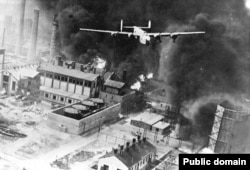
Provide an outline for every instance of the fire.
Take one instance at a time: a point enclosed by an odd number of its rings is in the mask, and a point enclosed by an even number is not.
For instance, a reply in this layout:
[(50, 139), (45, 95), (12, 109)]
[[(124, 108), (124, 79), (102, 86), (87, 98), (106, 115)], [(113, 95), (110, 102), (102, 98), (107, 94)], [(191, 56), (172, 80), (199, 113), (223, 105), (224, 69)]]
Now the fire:
[(136, 90), (140, 90), (141, 86), (141, 83), (138, 81), (132, 85), (131, 88), (132, 89)]
[(153, 77), (153, 73), (149, 73), (146, 77), (148, 78), (146, 79), (152, 79)]
[(101, 57), (97, 57), (96, 62), (97, 64), (96, 68), (100, 68), (101, 69), (105, 68), (106, 64), (106, 61), (105, 60), (100, 58)]
[(198, 153), (215, 153), (209, 148), (204, 148)]
[(245, 4), (246, 8), (250, 9), (250, 0), (245, 0)]
[(145, 76), (144, 75), (140, 75), (139, 78), (141, 82), (144, 82), (145, 80)]

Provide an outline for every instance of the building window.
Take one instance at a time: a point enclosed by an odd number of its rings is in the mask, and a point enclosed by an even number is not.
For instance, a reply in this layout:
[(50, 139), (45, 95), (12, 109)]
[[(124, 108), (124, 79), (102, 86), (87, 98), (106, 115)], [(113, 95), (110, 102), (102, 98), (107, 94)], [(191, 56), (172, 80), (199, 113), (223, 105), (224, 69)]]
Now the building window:
[(53, 95), (53, 100), (56, 100), (56, 95)]
[(9, 76), (4, 75), (3, 77), (3, 81), (8, 82), (9, 80)]
[(66, 77), (62, 76), (61, 77), (61, 81), (66, 81)]
[(103, 170), (109, 170), (109, 166), (104, 164), (103, 166)]
[(91, 87), (91, 82), (89, 81), (85, 81), (85, 86), (87, 87)]
[(48, 98), (49, 96), (49, 94), (47, 93), (45, 93), (45, 97)]
[(71, 83), (75, 84), (76, 82), (77, 81), (73, 78), (70, 78), (69, 81), (69, 83)]
[(15, 91), (16, 82), (13, 81), (12, 84), (12, 90)]
[(31, 84), (31, 81), (28, 81), (28, 86), (32, 85)]
[(63, 102), (64, 102), (64, 97), (60, 97), (60, 101)]
[(81, 80), (76, 80), (76, 84), (79, 85), (83, 85), (83, 81)]
[(68, 103), (71, 104), (72, 102), (72, 100), (70, 99), (68, 99)]
[(46, 73), (46, 77), (48, 78), (52, 78), (54, 76), (50, 73)]

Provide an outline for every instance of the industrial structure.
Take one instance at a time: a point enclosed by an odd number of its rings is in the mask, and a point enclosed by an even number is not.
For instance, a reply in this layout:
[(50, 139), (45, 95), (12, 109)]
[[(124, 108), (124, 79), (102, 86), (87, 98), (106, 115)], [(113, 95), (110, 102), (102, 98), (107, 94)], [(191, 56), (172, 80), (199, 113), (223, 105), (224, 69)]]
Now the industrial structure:
[(107, 103), (121, 103), (121, 109), (122, 113), (127, 113), (133, 110), (134, 104), (134, 100), (136, 95), (134, 91), (128, 88), (125, 83), (126, 79), (126, 71), (123, 71), (122, 80), (118, 80), (114, 78), (116, 78), (116, 76), (114, 73), (106, 72), (108, 73), (104, 75), (104, 84), (100, 92), (100, 98), (101, 98)]
[(132, 143), (128, 142), (127, 141), (126, 146), (122, 145), (120, 145), (118, 149), (114, 149), (110, 152), (105, 155), (101, 158), (99, 159), (98, 164), (98, 170), (107, 170), (111, 169), (128, 170), (134, 169), (132, 170), (145, 170), (148, 165), (155, 160), (156, 156), (156, 147), (146, 140), (146, 138), (141, 139), (139, 135), (136, 141), (135, 137), (132, 142)]
[(246, 149), (247, 148), (246, 144), (241, 144), (238, 142), (237, 144), (234, 142), (235, 138), (240, 138), (244, 139), (245, 138), (247, 134), (244, 134), (242, 130), (244, 127), (248, 127), (247, 124), (249, 124), (250, 120), (250, 111), (248, 110), (244, 110), (241, 108), (237, 107), (231, 108), (227, 108), (220, 105), (218, 105), (215, 114), (214, 122), (209, 140), (209, 144), (208, 145), (210, 149), (216, 153), (240, 153)]
[(41, 99), (54, 103), (58, 104), (62, 104), (62, 105), (75, 103), (86, 99), (90, 97), (98, 97), (100, 89), (101, 83), (101, 76), (105, 70), (101, 69), (98, 69), (93, 66), (87, 64), (87, 65), (82, 64), (70, 61), (64, 61), (59, 58), (58, 63), (50, 64), (44, 64), (39, 67), (38, 70), (40, 73), (41, 84), (40, 89), (41, 95)]
[(1, 85), (1, 86), (7, 94), (16, 94), (18, 90), (31, 91), (33, 90), (39, 93), (39, 88), (40, 84), (39, 77), (39, 72), (36, 71), (36, 70), (39, 65), (39, 63), (35, 63), (33, 64), (28, 64), (6, 69), (0, 73), (2, 78)]
[(86, 100), (62, 107), (58, 109), (52, 110), (48, 115), (48, 119), (47, 124), (51, 127), (58, 130), (69, 133), (74, 134), (81, 134), (93, 129), (97, 128), (101, 128), (102, 124), (108, 121), (114, 121), (118, 119), (118, 116), (120, 112), (120, 104), (109, 105), (105, 105), (103, 101), (101, 99), (95, 98), (93, 99)]

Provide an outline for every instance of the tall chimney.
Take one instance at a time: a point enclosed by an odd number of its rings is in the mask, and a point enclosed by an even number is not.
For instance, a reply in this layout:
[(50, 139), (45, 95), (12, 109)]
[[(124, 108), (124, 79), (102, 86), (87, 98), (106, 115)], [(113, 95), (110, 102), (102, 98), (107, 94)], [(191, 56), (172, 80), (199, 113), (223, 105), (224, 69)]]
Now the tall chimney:
[(15, 54), (18, 55), (22, 54), (21, 53), (21, 48), (23, 41), (23, 35), (24, 23), (25, 7), (26, 0), (21, 0), (20, 9), (19, 27), (18, 32), (18, 36), (16, 44)]
[(126, 70), (123, 70), (122, 79), (123, 82), (125, 83), (126, 82), (127, 72)]
[(53, 59), (55, 54), (55, 49), (56, 51), (55, 47), (56, 37), (56, 32), (58, 27), (58, 23), (57, 18), (56, 20), (57, 15), (54, 15), (53, 23), (52, 27), (52, 31), (50, 45), (50, 58)]
[(38, 33), (39, 17), (39, 11), (38, 9), (34, 9), (34, 15), (32, 28), (31, 37), (30, 46), (28, 58), (28, 61), (33, 61), (37, 60), (36, 55), (37, 39)]

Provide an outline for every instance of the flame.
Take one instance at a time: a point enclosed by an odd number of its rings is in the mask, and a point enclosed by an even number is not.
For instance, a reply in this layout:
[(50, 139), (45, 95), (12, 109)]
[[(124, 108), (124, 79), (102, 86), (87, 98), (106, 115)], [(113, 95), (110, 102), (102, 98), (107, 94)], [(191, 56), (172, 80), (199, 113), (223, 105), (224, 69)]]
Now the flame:
[(146, 79), (152, 79), (153, 77), (153, 73), (149, 73), (146, 77), (148, 78)]
[(204, 148), (198, 153), (215, 153), (209, 148)]
[(132, 85), (131, 88), (131, 89), (140, 90), (141, 86), (141, 83), (138, 81)]
[(247, 9), (250, 9), (250, 0), (245, 0), (245, 5)]
[(97, 57), (96, 62), (97, 63), (96, 68), (100, 68), (101, 69), (105, 68), (106, 64), (106, 61), (105, 60), (100, 58), (101, 57)]
[(140, 75), (139, 78), (141, 82), (144, 82), (145, 80), (145, 76), (144, 75)]

